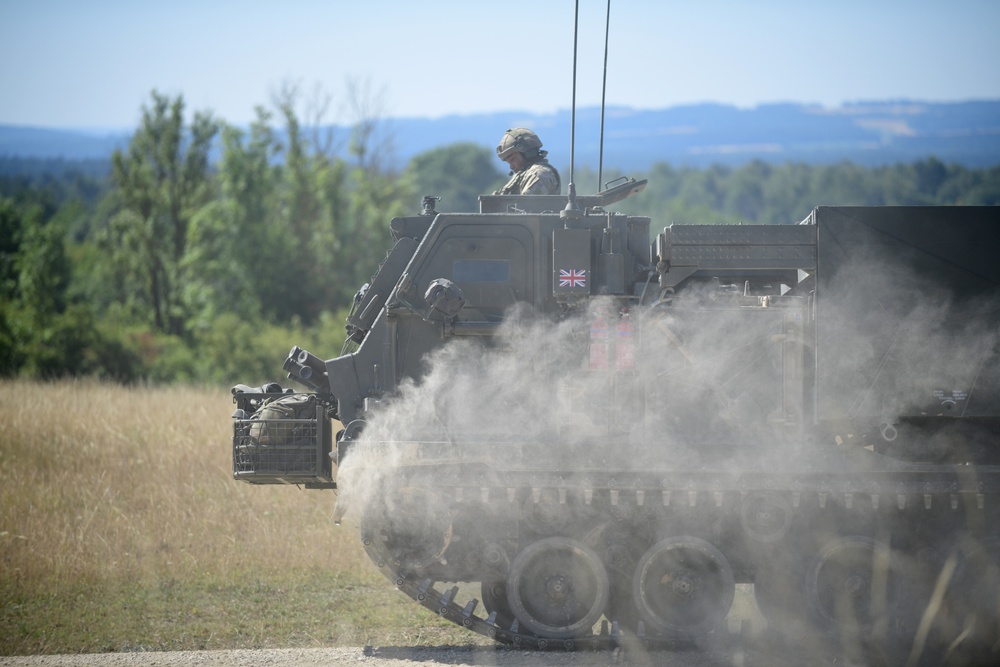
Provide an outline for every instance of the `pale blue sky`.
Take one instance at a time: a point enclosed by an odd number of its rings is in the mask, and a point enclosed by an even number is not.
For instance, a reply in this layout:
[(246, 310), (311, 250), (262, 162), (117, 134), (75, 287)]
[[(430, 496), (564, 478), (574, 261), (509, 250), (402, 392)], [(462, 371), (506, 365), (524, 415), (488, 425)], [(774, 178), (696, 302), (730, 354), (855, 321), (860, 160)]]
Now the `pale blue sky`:
[[(306, 91), (319, 87), (335, 97), (327, 121), (343, 122), (351, 115), (337, 104), (347, 98), (345, 81), (365, 83), (384, 116), (430, 116), (511, 110), (545, 113), (570, 107), (572, 87), (573, 2), (569, 0), (409, 0), (285, 0), (278, 2), (223, 0), (0, 0), (0, 123), (49, 127), (132, 128), (153, 89), (172, 95), (183, 94), (189, 110), (209, 110), (228, 123), (246, 123), (284, 82), (297, 82)], [(1000, 99), (1000, 0), (756, 0), (687, 0), (683, 2), (612, 0), (607, 99), (609, 104), (654, 109), (695, 102), (717, 102), (749, 107), (772, 102), (814, 103), (830, 107), (863, 100), (907, 99), (937, 101)], [(606, 0), (580, 0), (578, 105), (599, 105), (603, 70)]]

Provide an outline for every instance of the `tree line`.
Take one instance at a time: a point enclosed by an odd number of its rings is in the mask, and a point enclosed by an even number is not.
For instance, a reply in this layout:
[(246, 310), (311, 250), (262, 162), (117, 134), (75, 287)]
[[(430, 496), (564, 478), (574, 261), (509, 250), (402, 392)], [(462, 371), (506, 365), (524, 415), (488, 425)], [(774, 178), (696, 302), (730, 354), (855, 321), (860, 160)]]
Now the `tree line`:
[[(402, 170), (392, 167), (390, 138), (380, 132), (378, 117), (359, 116), (348, 138), (331, 137), (318, 122), (305, 123), (294, 90), (278, 98), (273, 109), (257, 108), (255, 122), (243, 130), (200, 111), (187, 118), (183, 99), (153, 92), (127, 148), (113, 154), (110, 166), (60, 164), (45, 166), (32, 161), (0, 160), (0, 375), (37, 377), (98, 376), (123, 381), (234, 383), (238, 381), (280, 379), (283, 353), (295, 343), (329, 357), (339, 353), (344, 340), (343, 320), (357, 289), (371, 277), (390, 246), (389, 220), (418, 212), (422, 195), (440, 196), (440, 211), (475, 211), (479, 194), (493, 191), (507, 179), (487, 146), (455, 143), (415, 156)], [(651, 216), (654, 230), (672, 223), (796, 224), (816, 205), (1000, 204), (1000, 167), (971, 169), (930, 158), (918, 162), (868, 169), (849, 163), (826, 165), (749, 163), (741, 167), (681, 168), (662, 162), (636, 177), (650, 180), (645, 192), (615, 207), (626, 213)], [(575, 172), (578, 185), (595, 179), (586, 167)]]

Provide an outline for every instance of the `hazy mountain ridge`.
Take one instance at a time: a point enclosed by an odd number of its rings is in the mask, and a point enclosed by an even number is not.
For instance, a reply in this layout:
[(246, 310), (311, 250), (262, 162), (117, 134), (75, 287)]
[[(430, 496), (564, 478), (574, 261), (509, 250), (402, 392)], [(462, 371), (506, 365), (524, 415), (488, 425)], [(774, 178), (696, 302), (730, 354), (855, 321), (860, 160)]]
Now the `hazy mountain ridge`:
[[(980, 168), (1000, 164), (1000, 99), (946, 103), (892, 100), (855, 103), (834, 108), (792, 103), (769, 104), (747, 109), (709, 103), (646, 111), (615, 106), (606, 110), (604, 126), (604, 166), (642, 171), (658, 161), (678, 166), (737, 165), (748, 161), (825, 163), (847, 161), (869, 166), (913, 161), (933, 156), (945, 162)], [(456, 142), (470, 142), (493, 147), (508, 126), (532, 127), (542, 138), (553, 162), (561, 166), (569, 163), (571, 112), (567, 108), (548, 115), (514, 111), (431, 118), (388, 118), (382, 126), (391, 135), (400, 167), (415, 154)], [(133, 129), (107, 132), (0, 125), (0, 157), (78, 160), (107, 158), (115, 148), (126, 148)], [(600, 145), (600, 108), (589, 107), (576, 110), (576, 165), (597, 167)], [(334, 128), (341, 137), (350, 134), (348, 128)]]

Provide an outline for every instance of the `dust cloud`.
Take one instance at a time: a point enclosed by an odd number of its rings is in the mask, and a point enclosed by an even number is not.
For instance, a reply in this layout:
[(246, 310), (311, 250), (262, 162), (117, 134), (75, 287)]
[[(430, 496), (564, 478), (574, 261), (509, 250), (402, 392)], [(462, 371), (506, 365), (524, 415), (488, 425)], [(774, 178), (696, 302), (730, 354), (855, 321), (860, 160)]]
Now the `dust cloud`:
[[(373, 500), (382, 501), (400, 465), (448, 459), (492, 461), (511, 471), (556, 470), (565, 475), (615, 469), (670, 473), (684, 470), (763, 471), (779, 479), (809, 470), (859, 471), (857, 456), (811, 458), (814, 446), (837, 455), (853, 444), (859, 453), (867, 445), (863, 466), (886, 470), (886, 460), (869, 452), (891, 443), (890, 456), (913, 456), (913, 463), (943, 460), (962, 466), (991, 445), (982, 434), (965, 434), (957, 445), (947, 424), (928, 438), (914, 418), (946, 416), (995, 416), (1000, 402), (997, 294), (956, 296), (927, 276), (915, 273), (885, 258), (866, 257), (819, 284), (815, 311), (809, 293), (767, 298), (749, 296), (742, 285), (697, 284), (650, 305), (623, 310), (612, 299), (594, 298), (578, 313), (555, 322), (521, 307), (510, 312), (497, 336), (453, 338), (424, 360), (427, 372), (417, 380), (406, 380), (388, 405), (377, 413), (340, 467), (338, 481), (352, 510), (363, 513)], [(822, 543), (872, 558), (884, 605), (897, 609), (916, 604), (904, 615), (916, 634), (910, 664), (923, 664), (925, 645), (945, 646), (977, 628), (998, 626), (996, 600), (985, 599), (965, 617), (938, 622), (955, 594), (983, 582), (997, 590), (998, 562), (980, 543), (964, 542), (968, 529), (982, 529), (974, 510), (905, 516), (871, 535), (900, 551), (890, 559), (863, 540), (845, 541), (840, 532), (854, 520), (849, 507), (837, 510), (849, 523), (817, 528), (799, 543), (754, 544), (756, 558), (787, 566), (790, 580), (823, 572), (800, 554), (823, 554)], [(857, 518), (858, 535), (872, 534), (870, 518)], [(954, 461), (954, 451), (964, 448), (971, 453)], [(987, 507), (987, 523), (996, 521), (996, 511)], [(789, 609), (804, 610), (802, 599), (795, 599)]]

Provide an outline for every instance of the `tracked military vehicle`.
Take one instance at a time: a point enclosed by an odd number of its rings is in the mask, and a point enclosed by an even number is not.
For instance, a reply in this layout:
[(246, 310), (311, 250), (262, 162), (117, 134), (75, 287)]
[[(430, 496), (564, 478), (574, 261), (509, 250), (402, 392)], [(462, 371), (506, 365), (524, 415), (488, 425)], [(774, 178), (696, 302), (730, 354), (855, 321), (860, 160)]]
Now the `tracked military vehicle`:
[(437, 213), (430, 197), (420, 214), (391, 220), (393, 246), (347, 317), (348, 347), (332, 359), (293, 346), (284, 369), (309, 391), (294, 393), (297, 411), (278, 409), (290, 396), (279, 386), (234, 389), (234, 475), (245, 482), (338, 490), (337, 514), (354, 513), (369, 557), (398, 589), (435, 614), (503, 643), (538, 648), (611, 648), (627, 638), (653, 645), (695, 641), (725, 629), (737, 585), (750, 584), (770, 630), (840, 642), (900, 638), (908, 646), (974, 646), (996, 656), (1000, 591), (1000, 211), (986, 207), (817, 207), (798, 225), (666, 225), (650, 240), (651, 219), (610, 211), (614, 203), (645, 186), (630, 180), (594, 196), (482, 196), (478, 213)]

